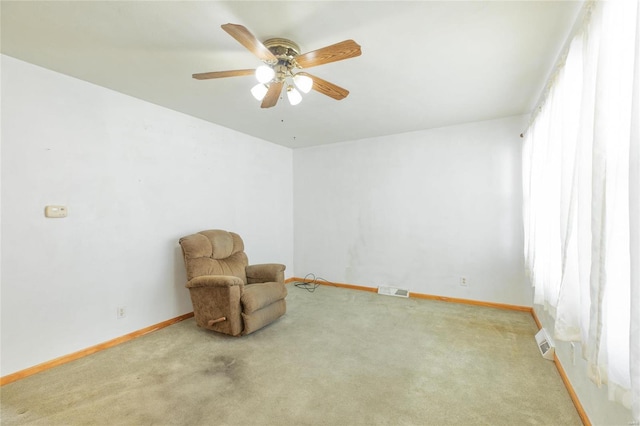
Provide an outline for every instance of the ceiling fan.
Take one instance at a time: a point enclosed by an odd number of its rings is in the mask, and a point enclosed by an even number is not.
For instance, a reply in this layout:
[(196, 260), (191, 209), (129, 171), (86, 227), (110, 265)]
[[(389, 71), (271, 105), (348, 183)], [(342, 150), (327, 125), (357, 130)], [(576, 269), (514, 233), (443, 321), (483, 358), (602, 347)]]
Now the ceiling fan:
[(361, 56), (361, 48), (354, 40), (346, 40), (308, 53), (300, 54), (300, 48), (295, 42), (282, 38), (271, 38), (261, 43), (248, 29), (241, 25), (228, 23), (220, 27), (265, 63), (255, 69), (250, 69), (210, 72), (193, 74), (194, 79), (202, 80), (238, 76), (255, 75), (259, 83), (251, 89), (253, 96), (261, 102), (261, 108), (269, 108), (275, 106), (284, 87), (291, 105), (296, 105), (303, 99), (298, 89), (307, 94), (311, 89), (337, 100), (343, 99), (349, 94), (348, 90), (320, 78), (307, 73), (303, 69), (351, 58)]

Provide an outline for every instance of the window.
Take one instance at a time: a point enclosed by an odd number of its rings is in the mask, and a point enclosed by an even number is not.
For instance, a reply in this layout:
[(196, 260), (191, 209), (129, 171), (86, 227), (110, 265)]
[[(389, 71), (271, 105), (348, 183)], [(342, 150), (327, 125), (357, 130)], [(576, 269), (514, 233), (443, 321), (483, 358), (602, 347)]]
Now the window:
[(542, 106), (538, 108), (524, 140), (523, 160), (525, 261), (534, 290), (534, 303), (543, 305), (555, 319), (554, 338), (561, 340), (580, 342), (589, 367), (586, 373), (598, 385), (607, 384), (610, 398), (631, 409), (635, 421), (640, 420), (640, 223), (640, 12), (637, 1), (622, 0), (618, 1), (590, 1), (585, 4), (584, 20), (570, 42), (563, 65), (552, 78)]

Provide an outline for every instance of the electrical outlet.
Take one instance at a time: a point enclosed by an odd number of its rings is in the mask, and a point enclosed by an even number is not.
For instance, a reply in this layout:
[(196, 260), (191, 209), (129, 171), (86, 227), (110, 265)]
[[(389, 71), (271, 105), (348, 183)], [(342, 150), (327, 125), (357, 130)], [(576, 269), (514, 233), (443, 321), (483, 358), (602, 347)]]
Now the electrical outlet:
[(466, 277), (460, 277), (460, 286), (468, 286)]
[(126, 307), (118, 307), (117, 310), (117, 319), (121, 319), (126, 317)]

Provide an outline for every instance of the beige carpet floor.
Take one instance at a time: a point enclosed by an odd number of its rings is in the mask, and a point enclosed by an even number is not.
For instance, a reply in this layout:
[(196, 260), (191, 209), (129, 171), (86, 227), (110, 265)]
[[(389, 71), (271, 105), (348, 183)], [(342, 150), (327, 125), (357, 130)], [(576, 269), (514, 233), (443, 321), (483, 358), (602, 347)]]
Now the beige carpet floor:
[(0, 388), (1, 425), (37, 424), (42, 425), (580, 425), (580, 420), (554, 364), (540, 357), (534, 338), (537, 329), (531, 315), (527, 313), (433, 301), (397, 298), (373, 293), (321, 286), (313, 293), (289, 285), (288, 313), (275, 323), (251, 335), (235, 339), (196, 328), (193, 318), (112, 348), (7, 385)]

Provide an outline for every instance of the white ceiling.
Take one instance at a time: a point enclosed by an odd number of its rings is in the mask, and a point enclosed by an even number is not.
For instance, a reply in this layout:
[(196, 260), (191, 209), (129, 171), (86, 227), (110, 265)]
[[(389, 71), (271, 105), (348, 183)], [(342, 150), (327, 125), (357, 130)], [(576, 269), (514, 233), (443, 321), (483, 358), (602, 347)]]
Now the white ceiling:
[[(96, 1), (1, 1), (1, 53), (288, 147), (303, 147), (406, 132), (527, 113), (533, 109), (583, 2), (579, 1), (283, 1)], [(254, 68), (262, 63), (219, 27), (229, 22), (243, 25), (261, 40), (279, 36), (297, 41), (303, 53), (351, 38), (363, 47), (359, 57), (316, 67), (309, 72), (351, 91), (347, 98), (339, 102), (314, 91), (304, 96), (303, 102), (292, 108), (284, 98), (272, 109), (262, 109), (249, 92), (256, 81), (250, 76), (201, 81), (191, 79), (191, 73)]]

